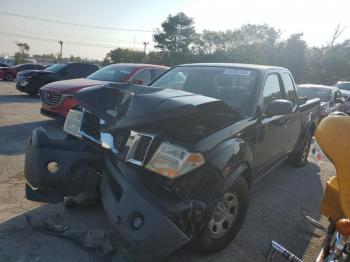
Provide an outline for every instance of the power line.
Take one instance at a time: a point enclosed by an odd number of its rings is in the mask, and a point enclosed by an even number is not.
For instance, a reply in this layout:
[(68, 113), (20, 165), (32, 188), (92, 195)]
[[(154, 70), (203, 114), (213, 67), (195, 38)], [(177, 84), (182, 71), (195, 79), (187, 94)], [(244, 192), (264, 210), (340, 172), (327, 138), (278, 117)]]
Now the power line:
[[(26, 28), (15, 26), (0, 24), (0, 26), (1, 30), (12, 31), (10, 32), (16, 31), (18, 31), (14, 33), (29, 33), (31, 34), (43, 36), (44, 35), (50, 37), (55, 37), (51, 32)], [(121, 40), (109, 38), (103, 38), (93, 37), (94, 42), (95, 41), (107, 43), (126, 43), (124, 44), (131, 43), (135, 43), (131, 40)], [(60, 36), (55, 36), (62, 39), (61, 35), (67, 38), (74, 38), (80, 40), (90, 40), (92, 36), (85, 36), (73, 34), (69, 34), (63, 33), (65, 34), (57, 34)], [(143, 44), (143, 41), (136, 41), (136, 44)]]
[(76, 26), (88, 28), (99, 29), (109, 30), (120, 31), (139, 32), (143, 32), (147, 33), (154, 32), (150, 30), (136, 29), (119, 28), (102, 26), (89, 25), (85, 24), (75, 23), (68, 22), (56, 20), (43, 18), (34, 17), (25, 15), (17, 14), (8, 12), (0, 11), (0, 14), (17, 17), (28, 19), (36, 20), (38, 21), (54, 23), (58, 24), (62, 24), (72, 26)]
[[(20, 34), (4, 32), (0, 32), (0, 35), (7, 36), (17, 37), (26, 39), (30, 39), (49, 42), (54, 42), (56, 43), (61, 40), (57, 39), (49, 38), (34, 36)], [(117, 48), (119, 47), (114, 45), (110, 45), (96, 44), (88, 43), (73, 41), (67, 41), (69, 40), (64, 41), (62, 40), (66, 45), (67, 44), (82, 46), (91, 47), (98, 47), (112, 49)], [(141, 50), (143, 49), (141, 48), (135, 48)]]

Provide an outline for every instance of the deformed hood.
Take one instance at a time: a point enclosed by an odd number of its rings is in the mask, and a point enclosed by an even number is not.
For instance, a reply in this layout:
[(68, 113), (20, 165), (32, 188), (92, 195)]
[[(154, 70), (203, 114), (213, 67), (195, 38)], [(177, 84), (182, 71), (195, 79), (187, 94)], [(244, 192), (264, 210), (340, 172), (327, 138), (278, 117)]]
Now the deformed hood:
[(179, 90), (165, 89), (121, 83), (112, 83), (109, 84), (91, 87), (82, 90), (75, 94), (75, 97), (84, 108), (101, 118), (113, 124), (115, 128), (124, 128), (142, 125), (175, 117), (196, 113), (199, 107), (210, 104), (218, 110), (222, 109), (222, 112), (236, 114), (230, 107), (220, 100)]

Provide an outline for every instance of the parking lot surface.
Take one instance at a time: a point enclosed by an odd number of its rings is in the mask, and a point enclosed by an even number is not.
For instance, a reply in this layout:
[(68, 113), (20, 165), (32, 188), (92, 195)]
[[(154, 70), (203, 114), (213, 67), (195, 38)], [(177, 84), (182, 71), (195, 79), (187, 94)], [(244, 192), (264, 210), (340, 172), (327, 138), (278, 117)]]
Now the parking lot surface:
[[(68, 240), (46, 235), (34, 230), (26, 221), (25, 214), (38, 221), (47, 221), (55, 219), (63, 220), (65, 225), (71, 228), (108, 228), (109, 225), (101, 207), (68, 209), (64, 208), (62, 204), (50, 205), (37, 203), (29, 201), (24, 198), (24, 179), (23, 174), (25, 145), (29, 135), (34, 128), (41, 126), (45, 128), (52, 137), (63, 137), (62, 128), (62, 123), (40, 115), (40, 101), (38, 97), (31, 97), (16, 90), (13, 82), (0, 81), (0, 256), (0, 261), (69, 261), (117, 261), (115, 257), (103, 258), (96, 255), (94, 251), (81, 248)], [(309, 226), (304, 219), (305, 215), (311, 216), (326, 225), (327, 220), (319, 215), (319, 206), (321, 201), (326, 180), (335, 173), (333, 166), (327, 161), (314, 162), (311, 158), (309, 164), (305, 167), (297, 169), (292, 168), (285, 164), (253, 185), (251, 189), (250, 205), (248, 215), (243, 227), (235, 240), (223, 251), (213, 255), (203, 256), (192, 254), (185, 247), (172, 255), (167, 261), (265, 261), (265, 255), (271, 240), (275, 240), (291, 250), (306, 261), (312, 261), (323, 239), (323, 235)], [(276, 261), (284, 261), (276, 257)]]

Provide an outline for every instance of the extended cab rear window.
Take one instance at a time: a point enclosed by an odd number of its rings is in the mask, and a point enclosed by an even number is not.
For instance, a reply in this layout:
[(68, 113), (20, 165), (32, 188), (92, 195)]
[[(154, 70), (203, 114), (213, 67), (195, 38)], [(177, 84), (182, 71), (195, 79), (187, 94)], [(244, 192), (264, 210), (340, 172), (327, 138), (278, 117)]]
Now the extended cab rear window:
[(186, 66), (182, 67), (176, 67), (163, 75), (152, 84), (153, 87), (167, 88), (186, 91), (222, 100), (231, 107), (243, 114), (250, 115), (251, 116), (254, 102), (255, 92), (260, 74), (257, 70), (241, 68), (193, 66)]

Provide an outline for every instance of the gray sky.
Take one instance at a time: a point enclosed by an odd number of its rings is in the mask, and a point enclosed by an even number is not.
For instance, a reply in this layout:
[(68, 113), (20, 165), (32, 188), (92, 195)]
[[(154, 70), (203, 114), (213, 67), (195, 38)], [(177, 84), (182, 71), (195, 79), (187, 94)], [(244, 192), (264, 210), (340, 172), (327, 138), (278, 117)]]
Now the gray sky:
[[(199, 33), (204, 29), (215, 30), (235, 29), (246, 23), (266, 23), (283, 31), (282, 38), (294, 33), (304, 32), (304, 38), (311, 46), (315, 45), (320, 46), (326, 44), (330, 39), (333, 31), (340, 22), (342, 26), (350, 26), (350, 0), (295, 0), (291, 1), (263, 0), (246, 0), (242, 1), (230, 0), (203, 1), (197, 0), (169, 0), (157, 1), (151, 0), (139, 1), (99, 0), (47, 0), (43, 1), (35, 0), (0, 0), (1, 11), (40, 18), (60, 21), (98, 26), (153, 31), (164, 21), (168, 14), (175, 14), (181, 11), (194, 18), (196, 28)], [(46, 22), (0, 14), (0, 54), (7, 54), (12, 55), (17, 49), (15, 41), (28, 43), (31, 48), (29, 54), (58, 53), (59, 47), (55, 40), (69, 41), (79, 43), (79, 45), (64, 43), (63, 48), (63, 55), (68, 56), (72, 54), (84, 57), (102, 59), (109, 50), (111, 46), (143, 49), (142, 41), (152, 42), (152, 32), (117, 31), (113, 30), (96, 29)], [(339, 41), (350, 38), (350, 27), (345, 29)], [(53, 42), (17, 37), (23, 35), (40, 38), (49, 39)], [(152, 44), (148, 47), (152, 48)]]

